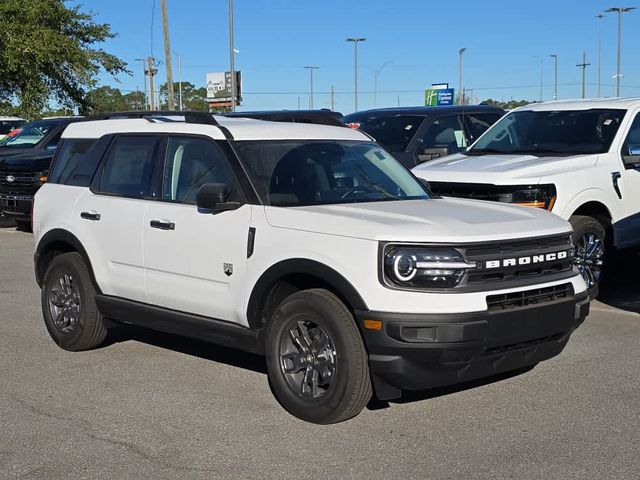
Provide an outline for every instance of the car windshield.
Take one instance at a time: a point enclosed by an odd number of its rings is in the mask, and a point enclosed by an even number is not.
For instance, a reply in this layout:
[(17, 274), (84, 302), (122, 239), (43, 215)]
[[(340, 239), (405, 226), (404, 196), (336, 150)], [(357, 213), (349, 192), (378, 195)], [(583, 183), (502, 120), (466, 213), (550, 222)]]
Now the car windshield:
[(7, 139), (3, 142), (2, 146), (6, 147), (25, 148), (33, 147), (39, 143), (51, 128), (58, 124), (51, 122), (37, 122), (35, 123), (25, 125), (19, 133)]
[(236, 150), (264, 204), (275, 206), (300, 206), (414, 199), (425, 199), (430, 198), (422, 185), (400, 164), (388, 153), (375, 143), (350, 141), (319, 141), (280, 140), (276, 141), (239, 141), (234, 144)]
[(0, 136), (6, 135), (14, 130), (23, 126), (26, 122), (22, 120), (0, 120)]
[(477, 155), (486, 153), (503, 154), (529, 154), (538, 156), (549, 155), (566, 155), (603, 153), (608, 151), (626, 111), (617, 109), (591, 109), (587, 110), (537, 111), (516, 111), (505, 116), (492, 127), (467, 151), (467, 155)]
[(345, 117), (345, 124), (354, 128), (357, 128), (372, 136), (377, 142), (391, 152), (400, 152), (405, 150), (413, 138), (424, 119), (424, 116), (408, 115), (385, 116), (365, 115), (359, 114)]

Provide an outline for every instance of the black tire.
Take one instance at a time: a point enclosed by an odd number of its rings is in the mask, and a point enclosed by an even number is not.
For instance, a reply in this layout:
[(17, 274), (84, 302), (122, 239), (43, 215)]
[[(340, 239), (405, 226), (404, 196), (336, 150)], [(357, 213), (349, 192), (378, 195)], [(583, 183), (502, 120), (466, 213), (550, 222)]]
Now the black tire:
[[(317, 424), (329, 424), (344, 421), (359, 414), (372, 396), (372, 390), (367, 355), (362, 338), (351, 313), (335, 295), (325, 289), (311, 289), (292, 294), (280, 304), (268, 326), (266, 344), (267, 369), (272, 389), (276, 398), (285, 409), (300, 419)], [(296, 346), (291, 330), (300, 328), (300, 321), (307, 330), (308, 347), (317, 343), (326, 345), (322, 348), (304, 350), (312, 353), (313, 361), (309, 355), (283, 352), (290, 344)], [(314, 377), (318, 396), (295, 384), (299, 377), (304, 384), (309, 368), (324, 372), (311, 374), (312, 384)], [(285, 367), (295, 369), (294, 363), (287, 365), (288, 355), (298, 355), (305, 363), (297, 373), (284, 373)], [(333, 354), (317, 354), (318, 349)], [(326, 382), (321, 387), (318, 382)]]
[[(572, 241), (576, 249), (576, 264), (583, 275), (583, 277), (587, 283), (589, 293), (592, 298), (598, 295), (599, 286), (606, 271), (606, 267), (610, 258), (612, 253), (606, 227), (600, 219), (589, 216), (574, 215), (569, 220), (574, 230), (572, 237)], [(589, 238), (596, 238), (598, 251), (602, 250), (602, 254), (592, 258), (585, 258), (584, 251), (585, 240)]]
[[(88, 269), (81, 255), (74, 252), (65, 253), (55, 257), (50, 263), (44, 276), (41, 294), (41, 299), (44, 321), (51, 338), (62, 348), (69, 351), (80, 351), (95, 348), (102, 344), (107, 336), (107, 332), (102, 317), (97, 308), (95, 300), (96, 291)], [(56, 308), (61, 312), (54, 317)]]

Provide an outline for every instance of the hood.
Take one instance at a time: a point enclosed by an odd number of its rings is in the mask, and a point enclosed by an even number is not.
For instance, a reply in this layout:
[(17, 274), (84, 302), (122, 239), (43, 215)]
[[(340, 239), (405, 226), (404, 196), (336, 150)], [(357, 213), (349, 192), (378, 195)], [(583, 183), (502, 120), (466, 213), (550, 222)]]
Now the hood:
[(54, 154), (53, 150), (49, 151), (35, 150), (31, 149), (25, 150), (21, 150), (10, 155), (0, 155), (0, 171), (7, 172), (34, 172), (48, 170)]
[(379, 241), (388, 241), (460, 243), (492, 241), (536, 237), (571, 232), (569, 224), (561, 218), (540, 209), (488, 202), (448, 198), (441, 199), (394, 201), (299, 207), (265, 207), (265, 214), (270, 225), (276, 227)]
[(414, 174), (429, 181), (447, 181), (452, 182), (475, 183), (509, 184), (515, 180), (525, 183), (538, 183), (541, 177), (576, 171), (576, 170), (594, 166), (597, 161), (598, 155), (582, 155), (547, 157), (540, 157), (532, 155), (496, 155), (490, 154), (478, 156), (468, 156), (464, 154), (456, 154), (421, 164), (412, 170)]

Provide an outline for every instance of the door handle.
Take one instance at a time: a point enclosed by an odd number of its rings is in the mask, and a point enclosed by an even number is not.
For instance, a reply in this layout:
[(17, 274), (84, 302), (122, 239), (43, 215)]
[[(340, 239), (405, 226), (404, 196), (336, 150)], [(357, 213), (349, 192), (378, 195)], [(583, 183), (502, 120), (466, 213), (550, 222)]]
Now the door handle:
[(150, 220), (150, 227), (162, 230), (175, 230), (175, 223), (167, 221), (154, 220)]
[(101, 215), (100, 214), (93, 211), (86, 211), (81, 213), (80, 215), (82, 219), (83, 219), (95, 221), (99, 221), (101, 219)]
[(612, 172), (612, 180), (614, 189), (619, 199), (622, 199), (622, 194), (619, 187), (619, 183), (618, 181), (621, 177), (621, 173), (619, 172)]

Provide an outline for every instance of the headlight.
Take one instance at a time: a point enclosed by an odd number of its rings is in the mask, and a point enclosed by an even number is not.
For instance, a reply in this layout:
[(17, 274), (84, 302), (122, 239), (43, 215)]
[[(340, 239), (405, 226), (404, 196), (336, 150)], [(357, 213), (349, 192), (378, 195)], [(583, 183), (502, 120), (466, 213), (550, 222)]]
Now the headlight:
[(547, 209), (547, 210), (551, 211), (556, 199), (556, 190), (554, 185), (538, 185), (525, 188), (519, 188), (505, 198), (507, 202), (521, 205)]
[(466, 270), (477, 267), (476, 263), (470, 263), (465, 260), (461, 253), (452, 248), (428, 247), (403, 247), (399, 246), (388, 249), (384, 256), (384, 271), (385, 279), (394, 285), (402, 287), (427, 288), (439, 288), (453, 287), (459, 284)]

